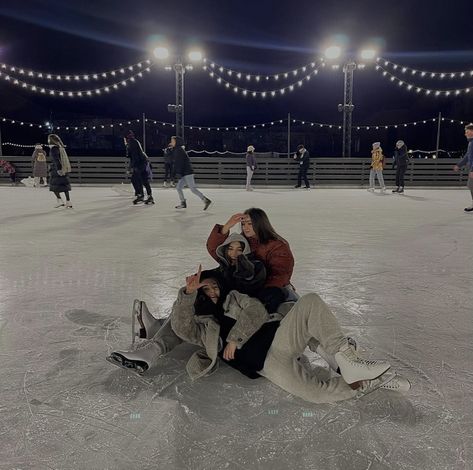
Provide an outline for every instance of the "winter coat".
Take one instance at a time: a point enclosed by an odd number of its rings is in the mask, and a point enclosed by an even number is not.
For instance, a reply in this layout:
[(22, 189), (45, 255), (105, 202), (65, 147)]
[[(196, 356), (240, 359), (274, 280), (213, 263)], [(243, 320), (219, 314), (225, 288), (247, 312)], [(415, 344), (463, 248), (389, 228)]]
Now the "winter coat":
[[(251, 251), (255, 257), (263, 263), (266, 268), (267, 274), (266, 282), (264, 287), (277, 287), (281, 288), (289, 286), (294, 267), (294, 259), (288, 243), (281, 240), (271, 240), (266, 243), (261, 243), (254, 237), (248, 239)], [(207, 242), (207, 248), (210, 255), (218, 262), (219, 260), (216, 251), (217, 247), (223, 243), (228, 238), (229, 234), (224, 235), (221, 232), (223, 225), (216, 224), (209, 235)]]
[(254, 152), (247, 152), (246, 157), (246, 166), (250, 167), (253, 171), (257, 168), (257, 164), (256, 159)]
[(393, 167), (398, 166), (402, 167), (407, 165), (409, 161), (409, 157), (408, 150), (406, 145), (403, 145), (400, 149), (396, 149), (394, 155), (393, 163)]
[(67, 174), (63, 175), (57, 173), (62, 170), (60, 151), (58, 146), (52, 146), (50, 152), (51, 161), (50, 172), (50, 176), (49, 187), (50, 191), (59, 193), (67, 191), (71, 191), (71, 186)]
[(1, 167), (3, 172), (8, 174), (12, 174), (16, 173), (16, 169), (14, 165), (13, 164), (9, 162), (4, 160), (0, 160), (0, 167)]
[(46, 154), (43, 149), (35, 149), (32, 156), (33, 170), (33, 177), (46, 178), (47, 176), (47, 169)]
[(181, 178), (185, 176), (193, 174), (193, 171), (188, 154), (183, 147), (184, 143), (181, 137), (176, 137), (176, 145), (173, 149), (172, 153), (172, 157), (174, 162), (174, 170), (177, 177)]
[[(176, 335), (185, 341), (203, 348), (195, 352), (187, 362), (186, 370), (193, 381), (215, 371), (218, 366), (218, 352), (225, 348), (220, 337), (220, 325), (212, 315), (195, 315), (194, 306), (198, 292), (191, 294), (185, 294), (185, 287), (179, 290), (178, 297), (173, 306), (171, 314), (171, 326)], [(257, 300), (233, 290), (228, 293), (223, 305), (224, 315), (235, 320), (235, 324), (230, 330), (227, 336), (227, 341), (233, 341), (237, 343), (237, 348), (241, 349), (247, 342), (261, 327), (266, 322), (271, 320), (263, 305)]]
[(463, 157), (457, 164), (458, 167), (462, 167), (466, 165), (465, 164), (469, 167), (470, 171), (473, 171), (473, 139), (468, 139), (468, 146), (467, 151)]
[(168, 146), (165, 150), (164, 148), (164, 160), (165, 164), (173, 164), (173, 149), (169, 147)]
[(376, 171), (382, 171), (384, 167), (384, 156), (381, 148), (378, 148), (371, 151), (371, 157), (372, 159), (371, 164), (371, 168)]
[(129, 168), (134, 170), (141, 171), (145, 170), (148, 162), (148, 159), (141, 146), (140, 142), (134, 138), (127, 139), (126, 154), (127, 158), (129, 158)]
[[(263, 263), (255, 258), (251, 252), (249, 244), (244, 236), (233, 232), (223, 243), (216, 248), (216, 257), (219, 264), (219, 271), (222, 273), (224, 280), (229, 288), (236, 290), (241, 293), (252, 296), (262, 289), (266, 281), (266, 269)], [(231, 243), (237, 241), (243, 243), (244, 247), (243, 252), (237, 259), (236, 266), (232, 266), (227, 259), (225, 255), (225, 248)]]
[(301, 153), (298, 152), (296, 155), (296, 161), (298, 161), (301, 169), (308, 169), (310, 165), (310, 155), (309, 153), (305, 148), (304, 151)]

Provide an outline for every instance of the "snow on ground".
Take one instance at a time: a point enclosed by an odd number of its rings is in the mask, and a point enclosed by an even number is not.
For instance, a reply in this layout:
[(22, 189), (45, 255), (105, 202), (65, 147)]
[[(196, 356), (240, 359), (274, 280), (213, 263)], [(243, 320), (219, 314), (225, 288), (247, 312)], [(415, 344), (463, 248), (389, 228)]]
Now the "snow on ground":
[[(73, 188), (74, 210), (53, 209), (55, 199), (47, 189), (1, 187), (0, 192), (0, 352), (1, 360), (0, 469), (357, 469), (468, 469), (473, 467), (473, 374), (472, 369), (473, 215), (462, 213), (469, 200), (467, 190), (408, 190), (404, 196), (371, 194), (357, 189), (316, 189), (309, 192), (267, 188), (248, 193), (240, 189), (203, 189), (216, 203), (205, 213), (199, 200), (189, 194), (187, 212), (176, 212), (177, 196), (174, 190), (158, 190), (155, 207), (132, 207), (130, 199), (116, 194), (108, 188)], [(253, 206), (265, 208), (275, 228), (290, 242), (296, 261), (293, 282), (300, 293), (316, 291), (330, 304), (346, 331), (355, 336), (368, 357), (386, 358), (414, 384), (407, 395), (378, 391), (360, 400), (328, 405), (312, 405), (292, 396), (263, 379), (250, 380), (224, 365), (214, 375), (191, 384), (183, 366), (193, 347), (181, 346), (163, 360), (160, 369), (141, 377), (105, 362), (107, 353), (130, 343), (131, 307), (134, 298), (145, 299), (158, 317), (167, 315), (180, 285), (199, 263), (211, 268), (214, 264), (205, 249), (206, 237), (215, 223), (224, 223), (231, 214)]]

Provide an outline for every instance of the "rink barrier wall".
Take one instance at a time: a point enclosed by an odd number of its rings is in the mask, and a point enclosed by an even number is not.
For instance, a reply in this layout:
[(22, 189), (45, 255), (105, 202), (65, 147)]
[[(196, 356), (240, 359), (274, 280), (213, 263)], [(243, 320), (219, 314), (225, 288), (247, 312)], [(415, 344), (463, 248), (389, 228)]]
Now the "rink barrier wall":
[[(344, 185), (364, 187), (368, 186), (371, 160), (367, 158), (312, 158), (308, 176), (312, 185)], [(126, 173), (127, 161), (124, 157), (78, 156), (70, 156), (72, 171), (70, 178), (72, 184), (114, 184), (122, 182), (129, 182), (130, 178)], [(198, 156), (190, 156), (198, 184), (218, 185), (244, 185), (246, 180), (246, 162), (244, 157)], [(409, 164), (405, 176), (406, 186), (462, 186), (467, 184), (468, 173), (465, 169), (457, 173), (453, 172), (452, 168), (455, 162), (451, 159), (412, 159)], [(298, 167), (294, 160), (286, 155), (263, 157), (257, 155), (258, 167), (251, 182), (255, 186), (286, 186), (296, 184)], [(32, 175), (32, 165), (30, 156), (5, 156), (1, 158), (13, 163), (16, 167), (19, 179)], [(150, 157), (153, 167), (154, 183), (162, 183), (164, 175), (164, 164), (163, 157)], [(387, 185), (393, 185), (396, 171), (391, 169), (391, 159), (387, 159), (387, 164), (383, 174)], [(0, 183), (8, 183), (10, 178), (7, 174), (0, 173)]]

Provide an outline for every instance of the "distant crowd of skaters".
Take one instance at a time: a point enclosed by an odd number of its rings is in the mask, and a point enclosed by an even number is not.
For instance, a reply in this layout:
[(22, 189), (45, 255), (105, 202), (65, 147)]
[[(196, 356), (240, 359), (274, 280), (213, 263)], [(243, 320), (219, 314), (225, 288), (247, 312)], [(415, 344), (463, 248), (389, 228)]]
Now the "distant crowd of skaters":
[[(180, 201), (175, 209), (185, 209), (187, 205), (183, 190), (187, 186), (203, 203), (203, 210), (207, 210), (212, 203), (196, 186), (193, 169), (182, 138), (174, 135), (164, 152), (164, 167), (165, 171), (163, 187), (176, 188)], [(152, 168), (148, 157), (132, 131), (128, 131), (124, 141), (128, 162), (128, 170), (135, 193), (134, 205), (142, 203), (147, 205), (155, 203), (150, 183), (152, 179)], [(71, 165), (64, 144), (57, 134), (48, 134), (48, 144), (50, 148), (49, 188), (57, 197), (56, 208), (63, 207), (72, 208), (70, 197), (71, 186), (68, 175), (71, 171)], [(396, 169), (395, 187), (391, 192), (403, 194), (405, 182), (404, 176), (409, 162), (409, 153), (404, 140), (397, 140), (394, 153), (392, 167)], [(377, 178), (381, 192), (386, 191), (383, 173), (386, 161), (380, 142), (372, 143), (370, 176), (368, 192), (375, 192), (375, 179)], [(468, 143), (467, 151), (461, 160), (452, 168), (456, 172), (466, 165), (469, 169), (467, 188), (471, 191), (472, 204), (465, 208), (465, 212), (473, 212), (473, 124), (468, 124), (465, 128), (465, 133)], [(35, 187), (48, 186), (48, 169), (45, 151), (42, 144), (36, 144), (32, 157), (34, 183)], [(305, 189), (310, 189), (310, 183), (307, 175), (310, 167), (310, 154), (303, 144), (299, 144), (293, 157), (298, 164), (299, 171), (295, 188), (301, 188), (303, 181)], [(246, 191), (254, 191), (251, 183), (257, 164), (254, 145), (248, 145), (246, 155)], [(16, 167), (10, 162), (0, 159), (0, 169), (5, 173), (9, 174), (12, 184), (17, 184)]]

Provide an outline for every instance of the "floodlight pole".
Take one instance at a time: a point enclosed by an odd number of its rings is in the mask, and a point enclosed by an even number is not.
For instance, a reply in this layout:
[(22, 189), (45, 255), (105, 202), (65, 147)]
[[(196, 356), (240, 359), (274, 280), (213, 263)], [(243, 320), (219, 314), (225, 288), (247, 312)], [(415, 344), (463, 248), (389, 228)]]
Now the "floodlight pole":
[(343, 66), (344, 78), (344, 101), (342, 111), (343, 109), (343, 135), (342, 156), (350, 158), (351, 157), (352, 143), (352, 114), (354, 109), (353, 100), (353, 92), (354, 72), (358, 66), (354, 60), (350, 60)]
[(182, 58), (178, 56), (174, 65), (175, 74), (176, 96), (176, 136), (180, 137), (184, 140), (184, 83), (185, 67), (182, 63)]

